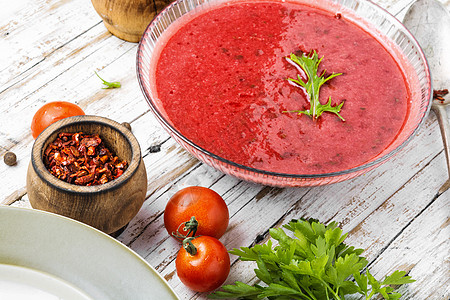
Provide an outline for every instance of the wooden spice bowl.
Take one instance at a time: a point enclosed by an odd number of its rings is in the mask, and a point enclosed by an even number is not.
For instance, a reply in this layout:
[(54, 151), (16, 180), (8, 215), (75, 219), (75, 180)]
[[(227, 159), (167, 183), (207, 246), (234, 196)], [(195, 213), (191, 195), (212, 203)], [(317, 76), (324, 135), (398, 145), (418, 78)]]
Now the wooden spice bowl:
[[(27, 176), (27, 190), (30, 203), (33, 208), (59, 214), (79, 221), (92, 226), (108, 234), (115, 235), (120, 233), (137, 213), (144, 202), (147, 188), (147, 178), (146, 171), (137, 139), (126, 127), (112, 120), (97, 116), (82, 115), (63, 119), (54, 123), (45, 129), (36, 139), (33, 146)], [(43, 158), (44, 152), (48, 145), (56, 139), (57, 135), (62, 132), (93, 134), (98, 134), (108, 149), (122, 160), (128, 161), (128, 166), (124, 173), (117, 178), (104, 184), (91, 186), (82, 186), (68, 183), (57, 178), (48, 171), (44, 164)]]
[(111, 33), (120, 38), (130, 42), (139, 42), (144, 31), (152, 19), (172, 1), (170, 0), (92, 0), (93, 7), (102, 19), (105, 26)]

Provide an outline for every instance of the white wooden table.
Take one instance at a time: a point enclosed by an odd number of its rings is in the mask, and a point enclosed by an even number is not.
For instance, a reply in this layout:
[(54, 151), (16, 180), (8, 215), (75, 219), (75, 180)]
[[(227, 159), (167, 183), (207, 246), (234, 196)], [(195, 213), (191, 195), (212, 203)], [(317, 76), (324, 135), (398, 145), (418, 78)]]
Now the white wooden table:
[[(12, 167), (0, 162), (0, 204), (25, 207), (30, 207), (26, 191), (26, 175), (33, 140), (30, 130), (30, 122), (37, 109), (47, 102), (61, 100), (77, 103), (88, 114), (104, 116), (120, 122), (129, 122), (141, 146), (148, 175), (147, 198), (141, 210), (118, 239), (143, 257), (165, 277), (182, 299), (205, 299), (207, 295), (197, 294), (183, 287), (176, 274), (174, 260), (180, 245), (168, 236), (163, 226), (163, 214), (166, 202), (174, 192), (185, 186), (198, 185), (209, 187), (221, 194), (229, 207), (231, 218), (229, 228), (221, 240), (228, 249), (251, 245), (257, 241), (266, 241), (269, 227), (278, 227), (294, 218), (313, 217), (323, 222), (337, 221), (348, 235), (347, 243), (366, 249), (364, 256), (370, 261), (369, 268), (376, 278), (381, 278), (397, 269), (407, 271), (417, 282), (399, 288), (405, 299), (450, 299), (449, 215), (450, 190), (440, 195), (436, 193), (447, 178), (443, 148), (436, 118), (432, 113), (411, 143), (390, 161), (361, 177), (333, 185), (308, 188), (273, 188), (241, 181), (233, 177), (225, 175), (198, 161), (176, 144), (156, 121), (141, 93), (136, 77), (135, 63), (137, 44), (125, 42), (110, 34), (88, 0), (20, 0), (12, 1), (0, 0), (0, 158), (7, 151), (13, 151), (18, 157), (18, 164)], [(238, 261), (232, 256), (232, 268), (227, 282), (255, 282), (252, 263)], [(375, 0), (401, 20), (412, 0)], [(120, 81), (123, 88), (105, 91), (94, 70), (107, 80)], [(150, 153), (149, 146), (161, 145), (161, 152)], [(446, 0), (445, 5), (450, 8), (450, 1)]]

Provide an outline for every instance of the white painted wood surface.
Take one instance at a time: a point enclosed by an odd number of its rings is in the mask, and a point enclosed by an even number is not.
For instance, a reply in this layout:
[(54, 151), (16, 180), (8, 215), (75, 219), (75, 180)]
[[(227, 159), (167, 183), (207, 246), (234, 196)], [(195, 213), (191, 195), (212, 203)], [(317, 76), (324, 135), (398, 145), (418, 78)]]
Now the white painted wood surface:
[[(231, 218), (229, 228), (221, 240), (228, 249), (251, 245), (257, 240), (267, 241), (268, 228), (280, 226), (293, 218), (314, 217), (324, 222), (338, 221), (345, 232), (350, 232), (347, 243), (366, 249), (365, 255), (370, 262), (369, 268), (376, 277), (380, 278), (396, 269), (408, 271), (417, 281), (402, 288), (403, 299), (450, 299), (450, 271), (449, 241), (450, 191), (438, 196), (437, 191), (446, 179), (443, 148), (436, 119), (432, 113), (411, 143), (390, 161), (361, 177), (333, 185), (309, 188), (273, 188), (245, 182), (223, 174), (199, 162), (173, 141), (151, 114), (137, 83), (135, 67), (136, 44), (122, 41), (108, 32), (88, 0), (28, 0), (12, 1), (0, 0), (0, 125), (0, 157), (7, 151), (13, 151), (18, 157), (18, 165), (10, 167), (0, 162), (0, 204), (29, 207), (25, 185), (26, 173), (33, 141), (30, 130), (30, 122), (36, 110), (46, 102), (61, 100), (73, 102), (81, 106), (87, 114), (104, 116), (120, 122), (129, 122), (141, 146), (148, 175), (147, 200), (138, 214), (118, 239), (141, 255), (164, 276), (182, 299), (206, 299), (206, 294), (196, 294), (183, 286), (176, 275), (174, 260), (180, 245), (168, 236), (163, 225), (163, 213), (166, 202), (175, 191), (190, 185), (200, 185), (210, 187), (222, 195), (229, 207)], [(253, 264), (239, 261), (233, 255), (232, 268), (227, 283), (236, 281), (254, 282)], [(380, 0), (376, 1), (401, 20), (412, 0)], [(122, 82), (122, 89), (104, 90), (94, 71), (106, 79)], [(161, 145), (161, 152), (150, 153), (148, 149), (154, 145)], [(442, 1), (449, 8), (450, 1)]]

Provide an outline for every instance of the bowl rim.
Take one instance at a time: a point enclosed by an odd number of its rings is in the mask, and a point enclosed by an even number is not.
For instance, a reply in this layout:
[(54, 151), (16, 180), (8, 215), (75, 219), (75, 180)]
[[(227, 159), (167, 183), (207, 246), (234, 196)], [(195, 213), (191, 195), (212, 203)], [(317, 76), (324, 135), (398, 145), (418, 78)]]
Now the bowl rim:
[[(426, 107), (419, 121), (406, 139), (389, 152), (375, 159), (356, 166), (352, 168), (333, 172), (317, 174), (298, 174), (274, 172), (255, 168), (240, 164), (219, 156), (199, 146), (186, 137), (167, 120), (163, 116), (154, 104), (150, 95), (148, 95), (143, 82), (145, 80), (141, 65), (140, 58), (143, 57), (144, 48), (147, 44), (146, 37), (151, 35), (151, 28), (156, 26), (162, 17), (173, 7), (191, 0), (176, 0), (158, 13), (151, 21), (146, 28), (139, 42), (136, 55), (136, 72), (140, 88), (153, 113), (162, 124), (164, 128), (168, 131), (170, 135), (174, 135), (197, 151), (227, 165), (243, 170), (267, 176), (290, 179), (315, 179), (340, 176), (354, 174), (363, 170), (369, 170), (387, 161), (405, 147), (417, 133), (425, 121), (431, 108), (433, 96), (432, 89), (433, 91), (432, 80), (429, 65), (425, 55), (421, 47), (416, 39), (408, 29), (396, 18), (388, 11), (372, 1), (362, 0), (357, 1), (363, 2), (385, 16), (390, 22), (394, 23), (402, 29), (418, 51), (418, 55), (424, 63), (425, 74), (428, 84), (425, 92), (429, 95)], [(195, 1), (196, 5), (177, 19), (193, 11), (198, 7), (214, 0), (204, 0), (202, 1)], [(215, 4), (234, 3), (245, 2), (245, 0), (220, 0)], [(275, 1), (277, 0), (252, 0), (256, 2)], [(305, 3), (305, 1), (287, 0), (291, 2)], [(331, 4), (337, 1), (329, 0)], [(188, 152), (192, 152), (182, 145)], [(257, 182), (257, 180), (252, 181)]]
[[(113, 120), (103, 117), (91, 115), (81, 115), (62, 119), (50, 125), (40, 133), (40, 135), (36, 138), (32, 147), (31, 160), (31, 165), (38, 176), (42, 180), (47, 184), (57, 189), (68, 193), (79, 194), (96, 194), (114, 191), (129, 181), (132, 176), (137, 172), (142, 160), (140, 146), (136, 138), (131, 131), (121, 124)], [(50, 137), (56, 133), (63, 132), (64, 129), (78, 123), (97, 124), (102, 127), (107, 127), (111, 128), (123, 136), (131, 150), (131, 159), (125, 172), (115, 179), (104, 184), (88, 186), (78, 185), (72, 184), (59, 179), (48, 171), (43, 161), (44, 146)], [(101, 132), (97, 133), (101, 136)]]

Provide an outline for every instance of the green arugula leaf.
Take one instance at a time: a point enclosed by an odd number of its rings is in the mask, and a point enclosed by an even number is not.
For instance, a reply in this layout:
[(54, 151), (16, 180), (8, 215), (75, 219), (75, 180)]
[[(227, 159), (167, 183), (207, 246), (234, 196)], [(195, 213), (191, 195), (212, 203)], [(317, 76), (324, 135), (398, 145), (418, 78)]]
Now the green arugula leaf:
[(99, 76), (97, 72), (94, 73), (97, 75), (97, 76), (102, 82), (106, 87), (103, 87), (103, 89), (108, 89), (119, 88), (121, 87), (121, 83), (116, 81), (117, 82), (110, 82), (106, 81)]
[(288, 80), (303, 88), (307, 94), (308, 99), (310, 103), (310, 109), (306, 110), (301, 110), (285, 111), (288, 112), (293, 112), (299, 114), (303, 114), (311, 116), (314, 120), (321, 116), (322, 112), (330, 112), (336, 114), (342, 121), (346, 121), (339, 113), (344, 103), (343, 101), (339, 104), (333, 107), (331, 103), (331, 97), (328, 98), (328, 102), (325, 104), (321, 104), (319, 100), (319, 92), (322, 85), (329, 80), (343, 74), (341, 73), (333, 73), (327, 77), (325, 77), (326, 69), (319, 76), (317, 73), (323, 57), (319, 58), (317, 53), (315, 50), (308, 54), (303, 53), (301, 56), (297, 56), (291, 53), (289, 58), (287, 58), (288, 61), (297, 65), (303, 70), (307, 78), (306, 82), (302, 79), (300, 75), (297, 75), (297, 79), (288, 78)]

